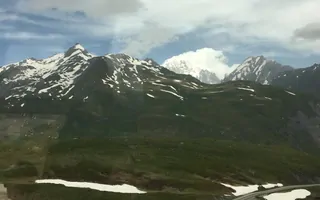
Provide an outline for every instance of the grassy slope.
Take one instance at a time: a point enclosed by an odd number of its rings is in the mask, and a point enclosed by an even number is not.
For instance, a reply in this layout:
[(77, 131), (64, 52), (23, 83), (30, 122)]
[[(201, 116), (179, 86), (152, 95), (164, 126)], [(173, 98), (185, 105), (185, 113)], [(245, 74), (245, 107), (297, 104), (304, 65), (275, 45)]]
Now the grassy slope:
[[(296, 127), (301, 123), (290, 119), (300, 111), (310, 119), (315, 118), (315, 113), (309, 105), (310, 101), (315, 104), (316, 100), (310, 96), (299, 94), (293, 96), (281, 89), (269, 86), (265, 86), (246, 81), (240, 81), (214, 85), (203, 85), (202, 89), (192, 89), (184, 86), (187, 82), (178, 83), (169, 79), (160, 83), (170, 85), (166, 87), (158, 86), (147, 82), (138, 90), (126, 89), (120, 94), (104, 88), (100, 90), (94, 90), (86, 103), (81, 99), (52, 100), (47, 98), (36, 99), (32, 98), (23, 100), (28, 102), (24, 107), (16, 106), (7, 110), (0, 105), (0, 113), (27, 113), (31, 115), (36, 113), (57, 114), (66, 119), (66, 123), (58, 131), (60, 137), (70, 138), (89, 135), (101, 136), (138, 135), (198, 137), (209, 137), (217, 139), (240, 141), (245, 141), (258, 144), (288, 145), (307, 152), (317, 152), (319, 148), (304, 126)], [(183, 101), (173, 95), (160, 91), (160, 89), (172, 90), (171, 85), (184, 97)], [(248, 86), (252, 87), (255, 92), (240, 89)], [(154, 95), (156, 99), (148, 97), (147, 93)]]
[[(310, 118), (316, 117), (309, 104), (317, 101), (313, 98), (306, 95), (298, 94), (294, 96), (280, 89), (248, 82), (234, 82), (217, 85), (209, 86), (197, 90), (182, 88), (181, 83), (175, 83), (169, 82), (185, 97), (183, 101), (173, 95), (162, 92), (155, 85), (145, 84), (142, 92), (132, 90), (123, 96), (119, 96), (108, 94), (98, 94), (85, 104), (81, 104), (66, 114), (68, 119), (67, 123), (60, 132), (60, 137), (74, 137), (78, 135), (107, 135), (111, 136), (128, 135), (143, 135), (195, 137), (208, 137), (225, 140), (246, 141), (257, 144), (291, 145), (293, 147), (309, 152), (316, 152), (318, 148), (313, 139), (302, 124), (300, 128), (291, 126), (300, 123), (290, 119), (300, 111)], [(251, 86), (256, 92), (238, 89), (238, 87), (246, 87)], [(147, 97), (146, 93), (153, 94), (156, 98)]]
[[(53, 142), (46, 155), (47, 150), (25, 151), (21, 145), (17, 146), (6, 152), (5, 157), (10, 158), (10, 162), (1, 159), (0, 166), (4, 167), (9, 164), (13, 164), (20, 160), (28, 160), (38, 168), (39, 176), (45, 178), (61, 178), (77, 181), (81, 180), (112, 184), (128, 183), (149, 191), (169, 191), (181, 193), (189, 192), (196, 193), (200, 192), (220, 194), (230, 191), (222, 186), (218, 182), (236, 183), (240, 184), (270, 182), (295, 183), (294, 174), (312, 178), (320, 175), (318, 170), (320, 166), (320, 159), (284, 146), (268, 146), (237, 142), (206, 139), (171, 138), (165, 137), (150, 138), (144, 137), (112, 137), (107, 138), (80, 139), (57, 141)], [(25, 180), (27, 177), (13, 177), (3, 176), (2, 181), (10, 181)], [(49, 146), (43, 145), (43, 149)], [(28, 149), (27, 145), (23, 147)]]
[[(314, 100), (304, 95), (293, 96), (280, 89), (246, 82), (237, 82), (211, 86), (197, 90), (188, 90), (175, 87), (186, 97), (183, 102), (171, 95), (165, 95), (154, 88), (154, 95), (162, 97), (158, 99), (149, 98), (142, 93), (132, 93), (126, 97), (117, 97), (109, 93), (94, 96), (88, 103), (74, 101), (54, 102), (40, 100), (28, 106), (14, 110), (14, 112), (41, 113), (57, 113), (67, 116), (66, 125), (59, 131), (60, 141), (39, 137), (13, 141), (0, 141), (0, 169), (5, 169), (19, 161), (29, 161), (35, 165), (39, 173), (38, 177), (14, 177), (17, 171), (1, 171), (1, 180), (6, 181), (24, 180), (31, 178), (63, 178), (71, 180), (82, 180), (113, 184), (120, 183), (128, 183), (150, 191), (172, 191), (176, 193), (212, 193), (219, 194), (230, 191), (216, 182), (237, 183), (241, 184), (248, 183), (271, 182), (296, 183), (299, 176), (300, 182), (309, 182), (310, 178), (319, 177), (320, 158), (299, 151), (293, 150), (291, 146), (298, 146), (310, 152), (315, 148), (310, 137), (302, 130), (295, 131), (288, 129), (289, 118), (298, 111), (302, 111), (311, 118), (314, 114), (307, 102)], [(248, 85), (255, 89), (256, 93), (236, 88)], [(126, 135), (126, 137), (112, 137), (112, 136)], [(175, 116), (179, 113), (187, 117)], [(91, 139), (85, 138), (90, 135)], [(273, 98), (269, 100), (264, 97)], [(57, 136), (57, 132), (52, 135)]]

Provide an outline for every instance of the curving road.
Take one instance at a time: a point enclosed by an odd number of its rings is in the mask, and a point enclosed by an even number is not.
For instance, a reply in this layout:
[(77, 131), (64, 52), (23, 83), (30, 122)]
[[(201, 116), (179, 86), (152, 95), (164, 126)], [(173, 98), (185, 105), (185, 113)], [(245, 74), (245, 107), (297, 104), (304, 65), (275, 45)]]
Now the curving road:
[(238, 197), (232, 200), (257, 200), (259, 199), (255, 197), (262, 196), (264, 196), (269, 194), (271, 193), (280, 192), (284, 190), (308, 188), (309, 187), (315, 187), (320, 186), (320, 184), (311, 184), (307, 185), (296, 185), (286, 186), (270, 189), (262, 191), (259, 191), (251, 193)]

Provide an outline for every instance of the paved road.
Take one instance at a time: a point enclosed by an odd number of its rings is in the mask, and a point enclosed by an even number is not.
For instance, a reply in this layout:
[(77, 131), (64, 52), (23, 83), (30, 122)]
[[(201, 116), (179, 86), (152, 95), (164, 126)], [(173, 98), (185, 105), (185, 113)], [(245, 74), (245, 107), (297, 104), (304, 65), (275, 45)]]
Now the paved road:
[(320, 186), (320, 184), (312, 184), (308, 185), (297, 185), (285, 186), (276, 188), (263, 191), (260, 191), (251, 193), (238, 197), (232, 200), (259, 200), (255, 197), (259, 196), (262, 196), (267, 195), (271, 193), (280, 192), (284, 190), (298, 189), (311, 187), (315, 187)]

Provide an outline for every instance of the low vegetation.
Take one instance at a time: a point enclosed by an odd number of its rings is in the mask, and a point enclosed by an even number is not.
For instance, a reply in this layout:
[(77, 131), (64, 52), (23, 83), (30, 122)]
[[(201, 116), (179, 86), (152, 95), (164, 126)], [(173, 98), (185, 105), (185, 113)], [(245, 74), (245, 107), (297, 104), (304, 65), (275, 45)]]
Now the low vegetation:
[[(316, 157), (303, 152), (297, 151), (285, 146), (258, 145), (242, 142), (225, 141), (206, 138), (196, 139), (165, 137), (107, 137), (103, 138), (89, 138), (62, 140), (52, 140), (45, 145), (39, 145), (42, 149), (35, 151), (25, 151), (19, 141), (19, 145), (12, 145), (10, 151), (1, 151), (1, 157), (5, 156), (11, 159), (6, 161), (1, 159), (0, 166), (3, 167), (1, 176), (3, 182), (13, 182), (41, 178), (59, 178), (71, 181), (84, 181), (111, 184), (121, 184), (126, 183), (137, 187), (143, 190), (182, 193), (221, 194), (231, 192), (228, 188), (223, 187), (219, 182), (238, 184), (249, 184), (271, 182), (280, 182), (286, 184), (291, 184), (305, 182), (313, 182), (315, 177), (320, 177), (320, 159)], [(34, 176), (30, 167), (28, 173), (22, 174), (15, 171), (27, 168), (15, 168), (11, 166), (22, 160), (27, 161), (35, 166), (38, 171), (38, 176)], [(23, 144), (32, 146), (24, 147), (31, 150), (35, 140), (24, 140)], [(7, 174), (17, 174), (13, 177)], [(9, 173), (12, 169), (16, 173)]]

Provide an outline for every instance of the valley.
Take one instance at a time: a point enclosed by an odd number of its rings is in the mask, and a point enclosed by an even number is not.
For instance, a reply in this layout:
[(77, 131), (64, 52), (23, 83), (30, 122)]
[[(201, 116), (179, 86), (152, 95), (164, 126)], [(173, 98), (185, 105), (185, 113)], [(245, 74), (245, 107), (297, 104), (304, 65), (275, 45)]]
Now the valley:
[[(166, 196), (170, 198), (192, 199), (197, 195), (205, 199), (209, 196), (221, 196), (232, 193), (232, 189), (225, 187), (221, 183), (240, 185), (275, 183), (281, 183), (285, 185), (316, 184), (320, 179), (319, 167), (320, 127), (320, 101), (314, 94), (283, 88), (248, 80), (239, 80), (224, 82), (217, 84), (206, 84), (189, 75), (176, 73), (150, 60), (140, 60), (124, 54), (109, 54), (102, 56), (95, 56), (87, 52), (81, 45), (77, 44), (65, 52), (43, 60), (31, 59), (2, 67), (0, 73), (0, 170), (0, 181), (5, 184), (27, 185), (39, 179), (64, 179), (70, 181), (88, 181), (104, 184), (129, 184), (149, 192), (155, 198)], [(48, 186), (37, 186), (40, 191)]]

